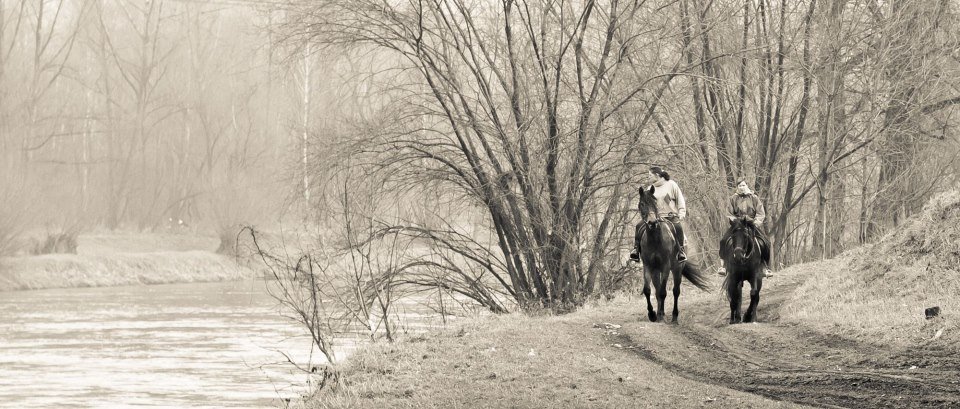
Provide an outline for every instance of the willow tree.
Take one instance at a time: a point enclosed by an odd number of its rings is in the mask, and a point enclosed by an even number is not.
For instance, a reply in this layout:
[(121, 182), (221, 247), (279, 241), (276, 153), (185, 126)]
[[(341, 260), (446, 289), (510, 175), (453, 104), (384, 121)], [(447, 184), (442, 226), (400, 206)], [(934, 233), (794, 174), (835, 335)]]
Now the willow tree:
[(427, 264), (445, 271), (464, 271), (465, 267), (448, 265), (466, 262), (523, 306), (576, 306), (594, 290), (612, 259), (617, 259), (630, 198), (635, 194), (637, 163), (643, 161), (643, 133), (670, 81), (683, 69), (675, 2), (631, 1), (486, 1), (452, 0), (423, 1), (325, 0), (289, 14), (287, 42), (322, 47), (336, 46), (393, 54), (396, 70), (415, 73), (413, 81), (395, 81), (390, 92), (403, 94), (404, 102), (389, 129), (364, 139), (359, 150), (376, 156), (365, 160), (421, 186), (439, 184), (443, 190), (466, 197), (474, 209), (480, 209), (492, 231), (492, 249), (484, 249), (465, 232), (393, 225), (386, 229), (410, 231), (457, 256), (410, 264), (421, 270)]

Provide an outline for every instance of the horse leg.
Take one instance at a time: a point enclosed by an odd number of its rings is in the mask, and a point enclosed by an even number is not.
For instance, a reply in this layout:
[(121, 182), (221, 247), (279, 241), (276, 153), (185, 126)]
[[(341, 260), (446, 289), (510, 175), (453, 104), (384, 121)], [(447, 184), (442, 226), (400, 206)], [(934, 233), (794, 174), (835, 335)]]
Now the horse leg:
[(728, 296), (730, 303), (731, 314), (730, 317), (730, 324), (735, 324), (741, 322), (741, 311), (742, 281), (738, 280), (733, 280), (728, 286)]
[(754, 322), (756, 317), (756, 311), (760, 296), (759, 295), (762, 284), (763, 271), (755, 271), (753, 276), (750, 282), (751, 286), (750, 297), (750, 303), (743, 320), (745, 322)]
[(680, 286), (682, 277), (680, 268), (675, 268), (673, 271), (673, 279), (674, 284), (673, 289), (673, 306), (672, 319), (674, 324), (678, 323), (679, 308), (678, 307), (678, 301), (681, 291)]
[(658, 303), (657, 308), (657, 322), (663, 322), (665, 315), (665, 301), (667, 292), (666, 287), (666, 282), (669, 276), (666, 272), (661, 272), (657, 278), (656, 287), (656, 295)]
[(652, 305), (650, 297), (651, 296), (650, 283), (650, 273), (645, 266), (643, 285), (643, 293), (646, 299), (647, 306), (648, 312), (648, 317), (651, 322), (655, 322), (657, 318)]

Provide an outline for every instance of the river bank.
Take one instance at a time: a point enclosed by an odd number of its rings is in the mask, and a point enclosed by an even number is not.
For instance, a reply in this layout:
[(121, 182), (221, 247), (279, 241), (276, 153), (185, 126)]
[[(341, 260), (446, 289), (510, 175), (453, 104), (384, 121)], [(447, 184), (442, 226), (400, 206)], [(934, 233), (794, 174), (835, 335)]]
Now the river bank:
[(680, 300), (680, 325), (647, 322), (643, 297), (630, 291), (611, 301), (596, 303), (564, 316), (530, 317), (519, 313), (489, 317), (396, 344), (378, 344), (360, 350), (335, 371), (336, 378), (302, 404), (307, 408), (410, 407), (788, 407), (796, 404), (832, 407), (883, 408), (957, 407), (960, 403), (960, 334), (956, 329), (960, 275), (960, 191), (938, 196), (925, 207), (923, 213), (870, 246), (854, 249), (833, 259), (791, 266), (762, 284), (757, 324), (728, 325), (729, 307), (719, 292), (719, 278), (710, 286), (718, 291), (708, 293), (685, 288)]
[(680, 325), (647, 322), (643, 296), (631, 292), (563, 316), (527, 316), (519, 313), (482, 318), (393, 344), (376, 344), (362, 348), (335, 370), (336, 378), (301, 404), (305, 408), (404, 407), (601, 407), (747, 407), (772, 408), (804, 405), (872, 408), (953, 407), (960, 402), (960, 361), (946, 336), (918, 343), (909, 337), (896, 340), (854, 335), (844, 321), (823, 322), (830, 315), (797, 315), (796, 310), (810, 279), (819, 280), (825, 269), (843, 269), (848, 264), (842, 259), (790, 267), (764, 282), (757, 324), (727, 325), (729, 310), (719, 291), (703, 292), (685, 286), (680, 301)]
[[(599, 408), (654, 407), (698, 408), (707, 407), (797, 407), (792, 404), (685, 378), (684, 374), (670, 372), (655, 362), (635, 358), (635, 346), (625, 344), (618, 338), (628, 326), (650, 335), (673, 326), (646, 322), (640, 297), (630, 295), (561, 316), (527, 316), (521, 313), (477, 318), (445, 330), (413, 337), (394, 344), (379, 343), (362, 347), (337, 370), (337, 379), (301, 405), (306, 408), (367, 408), (390, 407), (446, 408), (491, 407), (495, 408), (554, 407), (584, 407)], [(710, 299), (716, 295), (688, 291), (683, 297)]]
[(78, 239), (77, 254), (61, 254), (27, 255), (0, 259), (0, 291), (33, 290), (37, 289), (117, 286), (126, 285), (204, 282), (238, 280), (256, 277), (255, 271), (236, 262), (234, 258), (215, 253), (219, 242), (216, 238), (200, 236), (169, 234), (98, 234), (94, 235), (81, 235)]

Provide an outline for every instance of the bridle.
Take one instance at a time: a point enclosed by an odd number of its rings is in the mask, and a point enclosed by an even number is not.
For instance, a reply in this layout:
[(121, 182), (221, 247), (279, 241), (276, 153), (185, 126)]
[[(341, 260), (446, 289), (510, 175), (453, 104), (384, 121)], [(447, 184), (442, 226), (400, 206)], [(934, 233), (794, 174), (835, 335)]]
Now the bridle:
[(753, 253), (759, 246), (758, 240), (754, 229), (741, 223), (740, 225), (732, 229), (730, 236), (727, 240), (727, 246), (732, 248), (733, 244), (734, 236), (740, 232), (745, 231), (748, 237), (748, 245), (744, 257), (746, 259), (752, 258)]
[[(655, 200), (651, 200), (647, 198), (642, 196), (640, 203), (638, 206), (641, 216), (645, 223), (650, 224), (650, 216), (653, 215), (656, 222), (662, 221), (662, 218), (660, 218), (657, 206)], [(644, 201), (651, 202), (653, 203), (644, 203)]]

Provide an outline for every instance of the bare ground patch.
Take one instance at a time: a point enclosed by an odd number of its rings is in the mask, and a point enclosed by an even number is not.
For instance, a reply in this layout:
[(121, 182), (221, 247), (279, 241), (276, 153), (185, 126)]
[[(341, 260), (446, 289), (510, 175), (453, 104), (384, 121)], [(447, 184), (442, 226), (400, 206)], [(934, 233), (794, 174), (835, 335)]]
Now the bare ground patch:
[(688, 378), (650, 360), (638, 359), (634, 351), (617, 344), (620, 332), (602, 323), (614, 316), (623, 318), (626, 304), (619, 303), (588, 309), (562, 317), (527, 317), (519, 314), (481, 319), (440, 332), (394, 344), (373, 345), (352, 356), (339, 371), (340, 380), (309, 399), (304, 407), (331, 408), (361, 407), (468, 408), (589, 407), (594, 408), (657, 407), (699, 408), (720, 407), (795, 407), (792, 403), (778, 401)]
[(793, 298), (803, 276), (784, 274), (776, 279), (766, 281), (761, 297), (758, 324), (726, 325), (726, 302), (718, 298), (702, 297), (685, 306), (681, 298), (681, 323), (677, 325), (655, 325), (640, 320), (640, 309), (632, 323), (628, 320), (617, 340), (631, 349), (639, 358), (652, 361), (688, 379), (710, 383), (771, 398), (824, 407), (881, 408), (960, 407), (960, 356), (951, 349), (930, 345), (878, 344), (827, 332), (794, 322), (781, 321), (786, 301)]

